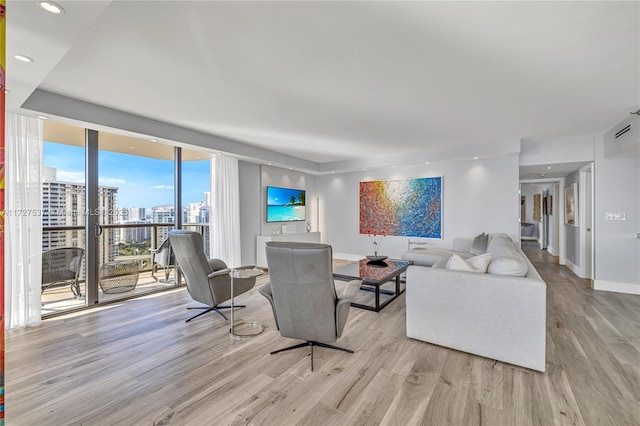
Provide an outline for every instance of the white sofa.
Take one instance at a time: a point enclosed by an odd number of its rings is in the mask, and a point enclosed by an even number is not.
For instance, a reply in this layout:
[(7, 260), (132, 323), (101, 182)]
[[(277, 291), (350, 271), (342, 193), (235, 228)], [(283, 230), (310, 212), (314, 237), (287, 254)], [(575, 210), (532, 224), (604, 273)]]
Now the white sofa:
[[(432, 267), (415, 265), (408, 268), (406, 279), (406, 328), (408, 337), (521, 366), (540, 371), (545, 371), (546, 317), (546, 284), (521, 250), (504, 234), (489, 235), (487, 253), (491, 253), (491, 262), (488, 273), (467, 272), (445, 269), (446, 258), (453, 252), (446, 253)], [(515, 261), (521, 266), (526, 264), (526, 268), (515, 272), (525, 276), (501, 275), (509, 272)], [(469, 242), (456, 241), (458, 252), (463, 248), (472, 246)], [(436, 252), (429, 253), (425, 250), (425, 256), (436, 256)], [(431, 257), (427, 263), (433, 262)]]

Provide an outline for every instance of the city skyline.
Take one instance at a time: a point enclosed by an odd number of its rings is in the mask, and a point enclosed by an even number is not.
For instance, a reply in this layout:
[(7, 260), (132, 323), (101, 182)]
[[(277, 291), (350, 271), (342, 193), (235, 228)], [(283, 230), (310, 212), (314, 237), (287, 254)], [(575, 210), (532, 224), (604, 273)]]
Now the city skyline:
[[(157, 159), (128, 154), (105, 151), (99, 151), (99, 185), (118, 187), (118, 208), (132, 208), (141, 207), (147, 209), (162, 205), (174, 205), (174, 186), (173, 161)], [(84, 183), (84, 147), (49, 142), (44, 141), (43, 165), (57, 169), (57, 181), (77, 183)], [(205, 192), (210, 192), (210, 160), (183, 161), (183, 174), (182, 205), (205, 201)]]

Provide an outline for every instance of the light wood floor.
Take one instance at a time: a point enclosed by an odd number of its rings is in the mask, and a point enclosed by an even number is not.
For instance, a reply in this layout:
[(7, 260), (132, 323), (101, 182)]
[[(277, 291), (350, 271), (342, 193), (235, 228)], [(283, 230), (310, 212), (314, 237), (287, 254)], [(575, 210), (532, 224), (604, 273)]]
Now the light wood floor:
[(266, 323), (268, 329), (260, 336), (241, 341), (232, 340), (227, 336), (228, 325), (215, 313), (186, 324), (186, 305), (194, 305), (184, 289), (107, 306), (95, 311), (45, 320), (40, 327), (9, 332), (6, 342), (6, 417), (8, 425), (207, 425), (215, 424), (316, 425), (443, 425), (447, 424), (492, 425), (637, 425), (640, 421), (640, 296), (591, 291), (588, 281), (580, 280), (545, 252), (527, 250), (548, 285), (547, 346), (547, 372), (541, 373), (406, 338), (404, 294), (379, 313), (352, 308), (344, 336), (336, 344), (355, 350), (354, 355), (320, 348), (316, 350), (316, 371), (312, 373), (307, 348), (269, 356), (268, 352), (297, 342), (278, 336), (267, 301), (255, 289), (237, 299), (249, 306), (236, 312), (239, 318)]

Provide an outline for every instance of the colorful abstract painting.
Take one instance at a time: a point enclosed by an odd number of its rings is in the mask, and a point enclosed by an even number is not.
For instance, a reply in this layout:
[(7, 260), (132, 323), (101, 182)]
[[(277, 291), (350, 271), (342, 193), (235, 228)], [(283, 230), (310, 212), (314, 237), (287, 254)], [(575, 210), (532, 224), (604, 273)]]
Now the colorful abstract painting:
[(404, 180), (374, 181), (360, 182), (360, 233), (365, 234), (403, 236), (434, 238), (442, 238), (442, 177), (429, 177)]

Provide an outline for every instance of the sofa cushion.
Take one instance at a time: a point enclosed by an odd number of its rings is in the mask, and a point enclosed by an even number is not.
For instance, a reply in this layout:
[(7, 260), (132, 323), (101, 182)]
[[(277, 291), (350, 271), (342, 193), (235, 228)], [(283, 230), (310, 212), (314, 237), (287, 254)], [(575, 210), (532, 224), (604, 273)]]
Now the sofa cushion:
[[(450, 250), (434, 248), (425, 248), (423, 249), (412, 249), (402, 254), (401, 259), (405, 261), (411, 261), (416, 265), (431, 267), (441, 259), (449, 259), (453, 252)], [(456, 253), (463, 258), (467, 258), (473, 256), (469, 253)]]
[(528, 273), (528, 265), (522, 254), (508, 235), (504, 234), (493, 234), (490, 239), (487, 248), (487, 252), (491, 253), (492, 259), (487, 271), (490, 274), (523, 277)]
[(433, 264), (432, 268), (441, 269), (446, 269), (446, 266), (450, 257), (448, 258), (443, 258), (439, 260), (434, 264)]
[(496, 234), (489, 238), (487, 248), (487, 252), (491, 252), (494, 256), (508, 255), (517, 250), (512, 240), (505, 234)]
[(488, 254), (484, 254), (465, 259), (456, 254), (452, 254), (446, 265), (446, 269), (461, 271), (475, 272), (482, 273), (486, 273), (489, 264), (491, 260), (491, 254), (486, 253)]
[(488, 239), (488, 235), (484, 233), (480, 234), (473, 239), (470, 251), (471, 254), (478, 255), (483, 254), (487, 252)]
[(489, 274), (514, 276), (521, 277), (525, 277), (528, 272), (528, 266), (526, 261), (519, 255), (505, 255), (494, 258), (490, 263), (487, 271)]

